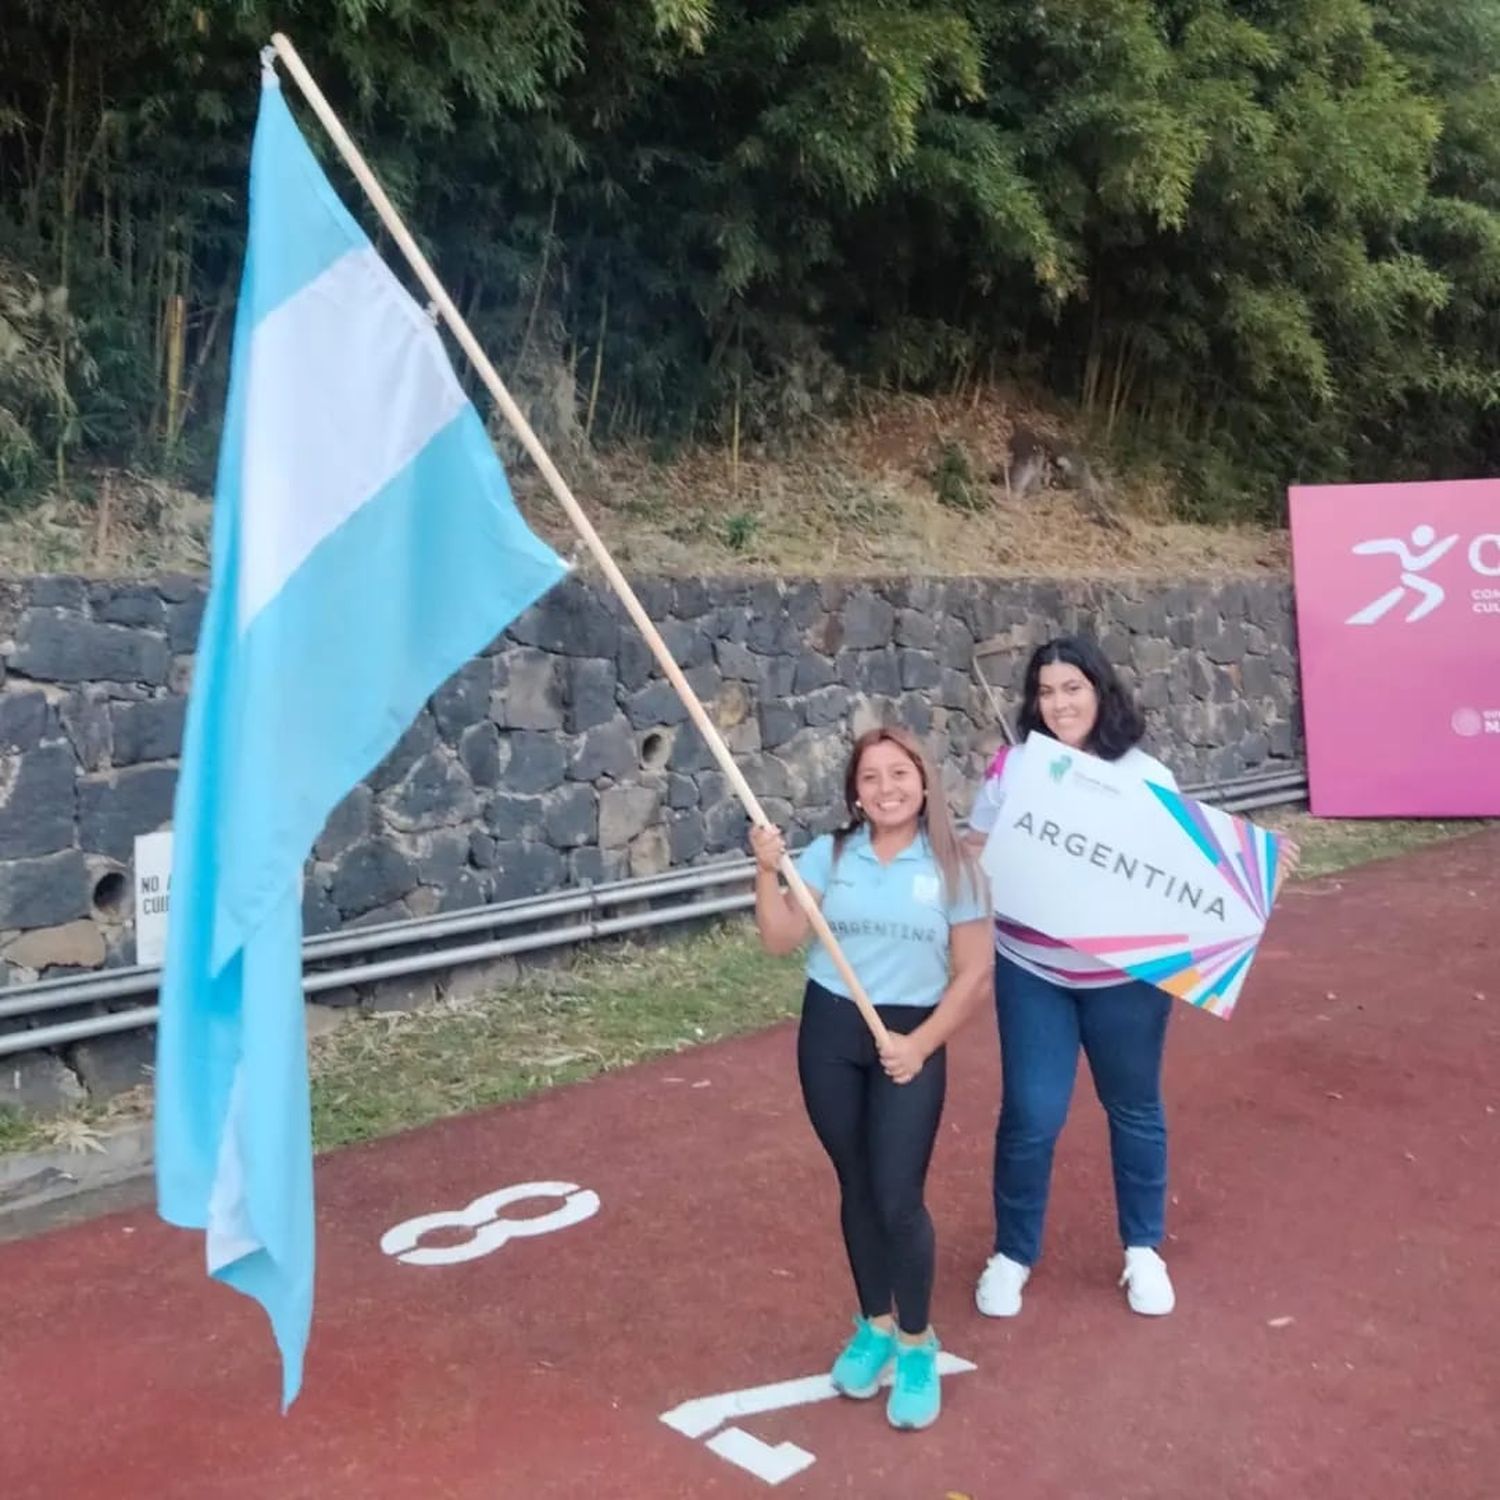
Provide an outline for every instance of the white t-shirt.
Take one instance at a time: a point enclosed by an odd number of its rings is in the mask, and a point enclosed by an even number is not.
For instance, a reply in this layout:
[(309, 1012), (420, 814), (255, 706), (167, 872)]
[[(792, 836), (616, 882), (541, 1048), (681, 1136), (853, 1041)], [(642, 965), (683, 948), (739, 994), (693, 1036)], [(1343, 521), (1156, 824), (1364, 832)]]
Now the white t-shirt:
[[(1130, 981), (1129, 975), (1092, 956), (1084, 954), (1040, 932), (997, 916), (995, 922), (996, 951), (1022, 968), (1053, 983), (1068, 988), (1098, 988)], [(990, 765), (970, 813), (969, 827), (987, 836), (997, 821), (1005, 798), (1006, 785), (1019, 766), (1025, 751), (1024, 746), (1000, 748)], [(1112, 765), (1173, 790), (1178, 790), (1176, 779), (1164, 764), (1139, 748), (1131, 748)]]

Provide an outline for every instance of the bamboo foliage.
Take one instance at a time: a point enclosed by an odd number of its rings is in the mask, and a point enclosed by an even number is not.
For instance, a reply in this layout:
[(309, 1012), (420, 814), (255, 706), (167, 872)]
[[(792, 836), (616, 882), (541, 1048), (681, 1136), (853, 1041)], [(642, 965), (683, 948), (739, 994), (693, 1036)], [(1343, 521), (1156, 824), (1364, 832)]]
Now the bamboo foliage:
[[(1046, 7), (922, 0), (447, 0), (393, 9), (358, 0), (304, 0), (297, 39), (371, 148), (377, 167), (534, 409), (589, 443), (719, 437), (735, 473), (745, 444), (830, 409), (860, 386), (971, 393), (1022, 368), (1076, 404), (1101, 445), (1166, 457), (1203, 504), (1264, 511), (1285, 479), (1484, 471), (1500, 457), (1500, 13), (1493, 0), (1292, 0), (1272, 8), (1219, 0), (1050, 0)], [(1, 374), (0, 501), (57, 481), (72, 457), (165, 466), (207, 484), (222, 401), (243, 232), (245, 163), (256, 101), (256, 52), (285, 9), (269, 0), (210, 6), (188, 0), (11, 0), (0, 39), (0, 292), (25, 330)], [(576, 401), (556, 400), (557, 371), (572, 371)], [(33, 287), (58, 298), (27, 322)]]

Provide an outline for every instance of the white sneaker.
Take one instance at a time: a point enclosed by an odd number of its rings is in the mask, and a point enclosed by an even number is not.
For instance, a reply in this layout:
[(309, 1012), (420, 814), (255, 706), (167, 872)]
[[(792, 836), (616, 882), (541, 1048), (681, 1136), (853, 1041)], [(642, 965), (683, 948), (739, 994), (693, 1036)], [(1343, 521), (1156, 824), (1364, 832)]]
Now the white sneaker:
[(1153, 1248), (1133, 1247), (1126, 1250), (1125, 1266), (1119, 1283), (1127, 1288), (1127, 1300), (1132, 1311), (1145, 1316), (1163, 1316), (1171, 1313), (1175, 1305), (1175, 1293), (1164, 1262)]
[(989, 1317), (1013, 1317), (1020, 1313), (1022, 1302), (1022, 1290), (1031, 1273), (1030, 1268), (998, 1253), (989, 1259), (976, 1288), (976, 1306), (982, 1314)]

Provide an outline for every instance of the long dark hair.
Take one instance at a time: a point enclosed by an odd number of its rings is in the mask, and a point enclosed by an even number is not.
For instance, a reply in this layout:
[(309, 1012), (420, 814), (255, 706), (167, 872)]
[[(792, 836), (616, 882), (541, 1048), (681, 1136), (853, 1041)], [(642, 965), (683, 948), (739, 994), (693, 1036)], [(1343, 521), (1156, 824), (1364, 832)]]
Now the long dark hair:
[(917, 739), (902, 728), (882, 725), (866, 732), (857, 738), (846, 766), (843, 786), (849, 821), (833, 834), (835, 863), (839, 857), (848, 838), (862, 826), (866, 817), (858, 805), (858, 773), (864, 752), (878, 743), (892, 743), (914, 763), (922, 780), (924, 796), (918, 827), (925, 835), (942, 876), (947, 900), (956, 902), (980, 891), (980, 879), (975, 858), (959, 838), (943, 788), (940, 771), (931, 763)]
[(1039, 709), (1040, 672), (1045, 665), (1061, 663), (1076, 667), (1091, 682), (1098, 700), (1097, 720), (1083, 748), (1104, 760), (1117, 760), (1140, 742), (1145, 729), (1142, 713), (1097, 644), (1088, 637), (1062, 636), (1045, 643), (1032, 654), (1026, 669), (1018, 728), (1022, 737), (1035, 732), (1051, 736)]

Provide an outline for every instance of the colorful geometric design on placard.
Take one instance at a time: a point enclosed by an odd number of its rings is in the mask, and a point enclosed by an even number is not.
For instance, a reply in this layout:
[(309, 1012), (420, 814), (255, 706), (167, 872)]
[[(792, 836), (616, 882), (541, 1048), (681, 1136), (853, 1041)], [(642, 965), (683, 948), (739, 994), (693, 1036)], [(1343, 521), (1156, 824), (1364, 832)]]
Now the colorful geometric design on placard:
[(1262, 915), (1269, 913), (1273, 898), (1275, 874), (1279, 860), (1280, 846), (1279, 836), (1243, 820), (1236, 820), (1235, 826), (1239, 835), (1240, 845), (1239, 859), (1240, 867), (1247, 880), (1258, 886), (1263, 904)]
[(1236, 987), (1258, 941), (1255, 937), (1231, 939), (1195, 947), (1184, 947), (1185, 934), (1149, 936), (1129, 935), (1068, 939), (1069, 946), (1109, 962), (1122, 971), (1165, 990), (1177, 998), (1225, 1019), (1233, 1012)]
[[(1186, 933), (1067, 938), (1068, 946), (1111, 963), (1124, 972), (1153, 984), (1188, 1003), (1226, 1019), (1232, 1012), (1239, 987), (1258, 941), (1258, 937), (1230, 939), (1189, 947)], [(1263, 925), (1271, 906), (1278, 849), (1277, 836), (1241, 819), (1223, 818), (1234, 847), (1222, 841), (1207, 810), (1164, 786), (1147, 782), (1151, 791), (1190, 841)]]
[(1166, 948), (1171, 949), (1187, 942), (1187, 935), (1183, 933), (1153, 935), (1136, 935), (1130, 938), (1118, 937), (1099, 937), (1068, 940), (1065, 945), (1087, 954), (1101, 958), (1113, 956), (1123, 945), (1143, 949)]
[(1200, 851), (1263, 922), (1269, 916), (1279, 849), (1279, 836), (1246, 821), (1223, 815), (1223, 819), (1237, 846), (1233, 853), (1218, 838), (1207, 809), (1158, 784), (1148, 782), (1149, 789)]

